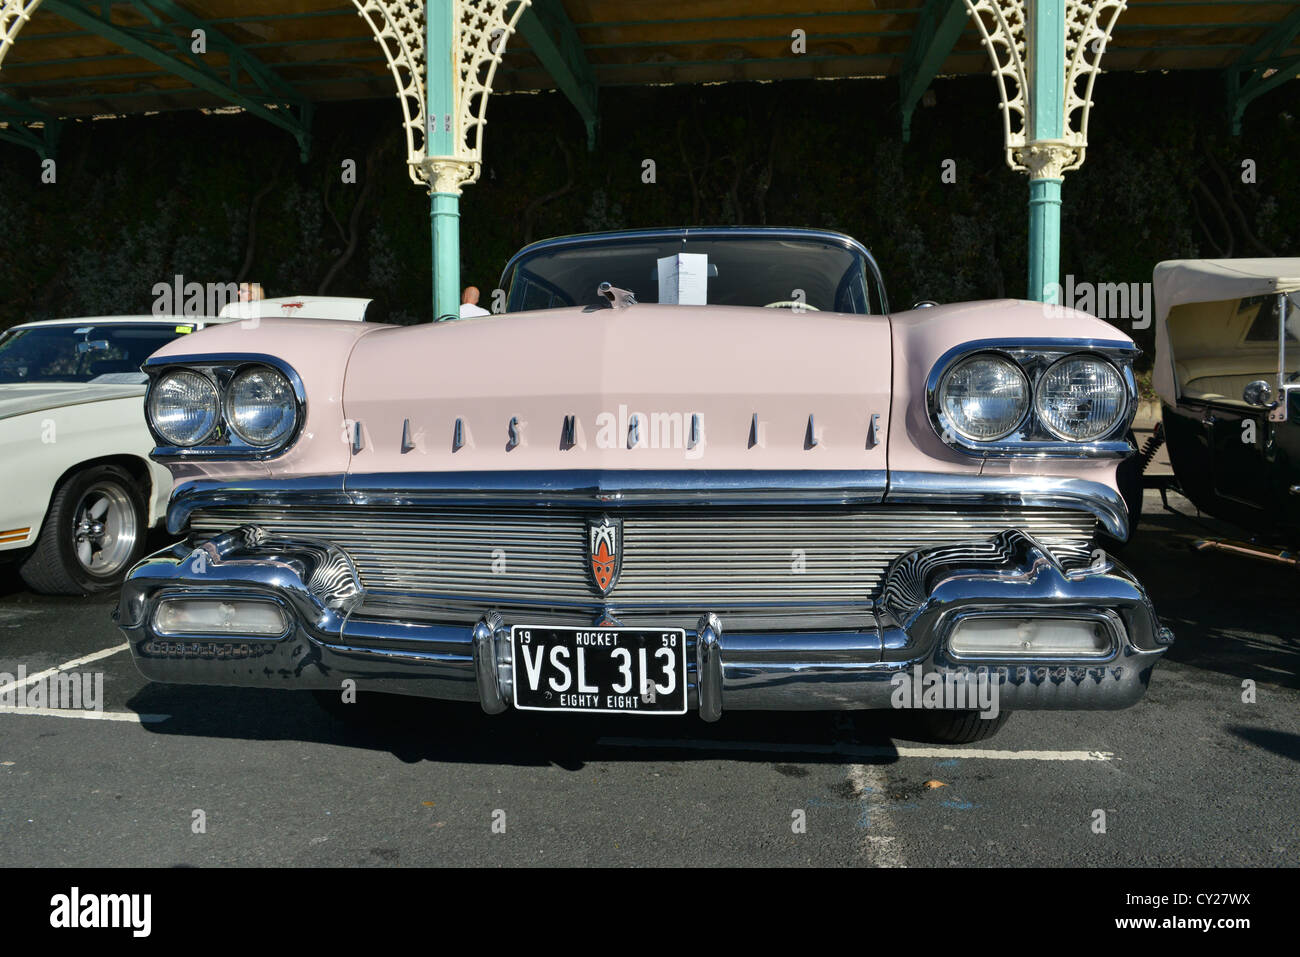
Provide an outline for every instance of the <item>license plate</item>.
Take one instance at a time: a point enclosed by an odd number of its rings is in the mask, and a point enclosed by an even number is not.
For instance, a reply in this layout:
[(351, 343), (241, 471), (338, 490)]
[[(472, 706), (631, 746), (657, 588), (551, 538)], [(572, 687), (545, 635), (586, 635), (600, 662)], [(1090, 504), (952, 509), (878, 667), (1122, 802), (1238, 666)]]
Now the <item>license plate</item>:
[(513, 699), (516, 709), (609, 713), (685, 714), (687, 707), (686, 685), (687, 667), (685, 630), (675, 629), (630, 629), (619, 627), (590, 627), (512, 626), (511, 633), (513, 661)]

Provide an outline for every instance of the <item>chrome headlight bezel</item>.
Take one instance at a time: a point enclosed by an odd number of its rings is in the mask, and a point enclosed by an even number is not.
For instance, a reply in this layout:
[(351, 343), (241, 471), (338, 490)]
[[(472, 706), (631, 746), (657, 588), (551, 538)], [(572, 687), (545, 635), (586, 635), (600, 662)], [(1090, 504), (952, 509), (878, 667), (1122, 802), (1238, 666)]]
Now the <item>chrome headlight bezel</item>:
[[(265, 460), (281, 455), (295, 443), (304, 425), (307, 413), (306, 394), (301, 380), (294, 369), (278, 357), (261, 354), (229, 354), (225, 355), (192, 355), (157, 357), (147, 360), (142, 368), (151, 379), (145, 398), (145, 419), (156, 446), (150, 458), (163, 462), (200, 458), (211, 459), (244, 459)], [(283, 376), (291, 388), (294, 400), (294, 422), (283, 436), (272, 444), (258, 445), (247, 441), (232, 427), (228, 397), (229, 387), (234, 378), (242, 372), (261, 366)], [(220, 411), (218, 424), (201, 443), (191, 446), (175, 446), (156, 427), (150, 413), (153, 391), (168, 373), (183, 371), (204, 376), (212, 382), (219, 396)]]
[[(1124, 457), (1136, 450), (1127, 436), (1137, 405), (1137, 387), (1131, 364), (1141, 351), (1131, 343), (1112, 340), (1034, 338), (975, 340), (952, 348), (933, 365), (927, 379), (925, 399), (931, 428), (948, 447), (966, 454), (983, 457), (1062, 457), (1067, 458)], [(1030, 409), (1017, 428), (1001, 438), (984, 441), (973, 440), (958, 433), (947, 420), (940, 405), (939, 388), (948, 372), (961, 362), (980, 353), (995, 354), (1018, 365), (1030, 385)], [(1037, 413), (1039, 384), (1045, 372), (1062, 360), (1075, 357), (1101, 360), (1109, 364), (1119, 375), (1125, 391), (1123, 409), (1113, 426), (1092, 440), (1076, 441), (1065, 439), (1047, 427)]]

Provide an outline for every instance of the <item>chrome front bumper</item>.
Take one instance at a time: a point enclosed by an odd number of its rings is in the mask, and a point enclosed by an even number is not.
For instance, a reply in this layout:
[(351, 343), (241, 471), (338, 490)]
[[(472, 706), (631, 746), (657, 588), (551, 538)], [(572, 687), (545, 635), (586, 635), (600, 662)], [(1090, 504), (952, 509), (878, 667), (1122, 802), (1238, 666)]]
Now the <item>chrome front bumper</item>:
[[(851, 632), (728, 633), (725, 620), (701, 608), (699, 625), (688, 637), (689, 704), (708, 720), (716, 720), (724, 710), (840, 710), (890, 708), (897, 674), (997, 677), (1000, 709), (1117, 709), (1132, 705), (1142, 697), (1156, 663), (1173, 639), (1134, 576), (1114, 561), (1067, 572), (1029, 535), (1010, 529), (996, 537), (911, 552), (892, 564), (875, 607), (875, 628)], [(509, 636), (512, 623), (489, 607), (474, 628), (365, 618), (360, 612), (361, 584), (345, 554), (325, 542), (268, 540), (256, 527), (246, 526), (191, 548), (180, 544), (145, 559), (129, 574), (114, 618), (128, 639), (136, 665), (151, 681), (303, 689), (337, 689), (349, 678), (361, 689), (481, 703), (485, 711), (496, 714), (510, 706), (513, 671)], [(1088, 658), (961, 658), (951, 652), (947, 639), (956, 622), (971, 614), (1064, 618), (1106, 617), (1113, 636), (1107, 654)], [(159, 602), (175, 598), (272, 599), (283, 611), (288, 625), (282, 636), (159, 634), (154, 619)]]

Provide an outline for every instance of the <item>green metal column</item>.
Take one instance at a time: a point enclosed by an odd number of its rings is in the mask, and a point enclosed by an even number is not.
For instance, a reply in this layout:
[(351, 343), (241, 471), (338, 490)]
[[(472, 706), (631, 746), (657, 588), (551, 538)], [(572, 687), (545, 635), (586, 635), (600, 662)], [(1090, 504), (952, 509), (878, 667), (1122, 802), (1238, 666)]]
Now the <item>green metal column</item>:
[[(1065, 43), (1065, 0), (1029, 0), (1028, 37), (1029, 109), (1029, 141), (1059, 141), (1063, 137), (1064, 123)], [(1061, 186), (1063, 181), (1060, 177), (1038, 177), (1031, 171), (1029, 211), (1029, 296), (1039, 301), (1056, 303), (1059, 299)]]
[(1029, 218), (1029, 296), (1038, 301), (1048, 303), (1060, 303), (1060, 262), (1061, 178), (1030, 179)]
[[(453, 20), (453, 4), (444, 0), (426, 0), (426, 157), (455, 156), (456, 102), (456, 68), (453, 43), (456, 26)], [(459, 221), (459, 194), (434, 191), (431, 196), (431, 218), (433, 263), (433, 319), (459, 316), (460, 284)]]

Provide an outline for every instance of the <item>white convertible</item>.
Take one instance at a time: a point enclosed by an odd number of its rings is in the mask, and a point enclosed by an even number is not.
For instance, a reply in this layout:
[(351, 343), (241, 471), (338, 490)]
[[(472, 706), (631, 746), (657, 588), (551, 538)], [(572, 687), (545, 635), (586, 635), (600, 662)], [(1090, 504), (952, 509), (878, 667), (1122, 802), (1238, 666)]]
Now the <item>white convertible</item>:
[(321, 296), (232, 304), (217, 318), (139, 315), (48, 320), (18, 325), (0, 333), (0, 558), (17, 559), (21, 576), (34, 591), (58, 594), (83, 594), (113, 589), (144, 552), (147, 531), (162, 520), (172, 487), (171, 473), (148, 458), (153, 445), (142, 410), (147, 381), (140, 364), (164, 344), (213, 323), (267, 316), (302, 316), (361, 320), (369, 301)]

